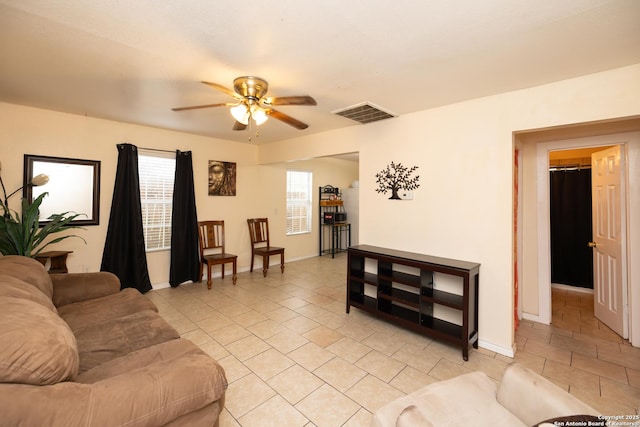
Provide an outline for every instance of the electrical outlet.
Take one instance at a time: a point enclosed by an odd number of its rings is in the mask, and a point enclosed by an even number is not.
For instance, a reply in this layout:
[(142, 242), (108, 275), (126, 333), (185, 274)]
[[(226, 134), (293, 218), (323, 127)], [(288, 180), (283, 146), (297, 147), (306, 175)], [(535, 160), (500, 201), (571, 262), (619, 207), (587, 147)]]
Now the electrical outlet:
[(398, 192), (399, 196), (402, 200), (411, 200), (413, 199), (413, 195), (412, 191), (402, 190)]

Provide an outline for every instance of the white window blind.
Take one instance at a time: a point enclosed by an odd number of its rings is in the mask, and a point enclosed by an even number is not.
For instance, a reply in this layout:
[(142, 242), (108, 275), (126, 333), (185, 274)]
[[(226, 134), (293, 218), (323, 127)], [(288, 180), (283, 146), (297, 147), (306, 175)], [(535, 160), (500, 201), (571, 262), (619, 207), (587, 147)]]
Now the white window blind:
[(140, 193), (142, 212), (145, 247), (147, 251), (165, 250), (170, 248), (171, 238), (171, 224), (173, 192), (175, 169), (175, 155), (140, 150), (138, 158)]
[(287, 235), (306, 233), (311, 232), (311, 225), (312, 211), (311, 207), (312, 187), (312, 172), (287, 170), (287, 206), (286, 229)]

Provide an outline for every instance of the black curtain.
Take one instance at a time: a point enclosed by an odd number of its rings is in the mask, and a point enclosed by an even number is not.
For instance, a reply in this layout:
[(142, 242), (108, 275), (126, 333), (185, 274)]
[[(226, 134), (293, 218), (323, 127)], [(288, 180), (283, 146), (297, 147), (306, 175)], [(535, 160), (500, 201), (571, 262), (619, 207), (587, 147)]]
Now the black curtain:
[(101, 266), (101, 270), (114, 273), (121, 280), (121, 288), (132, 287), (144, 293), (152, 289), (148, 272), (144, 240), (142, 214), (140, 198), (137, 147), (130, 144), (117, 144), (118, 160), (114, 190), (107, 233)]
[(580, 170), (562, 170), (550, 172), (550, 215), (551, 238), (551, 282), (587, 288), (593, 288), (593, 250), (586, 245), (592, 240), (591, 169)]
[(184, 282), (190, 280), (195, 282), (199, 281), (199, 250), (197, 217), (195, 199), (192, 159), (191, 151), (183, 152), (177, 150), (172, 210), (171, 258), (170, 265), (170, 286), (175, 287)]

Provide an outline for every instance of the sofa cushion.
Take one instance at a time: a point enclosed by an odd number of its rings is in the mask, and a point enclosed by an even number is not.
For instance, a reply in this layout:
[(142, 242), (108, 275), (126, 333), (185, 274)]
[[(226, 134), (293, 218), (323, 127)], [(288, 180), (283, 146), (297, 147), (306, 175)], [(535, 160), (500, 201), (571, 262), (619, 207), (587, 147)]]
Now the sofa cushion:
[(117, 318), (146, 310), (158, 311), (156, 306), (147, 298), (137, 290), (132, 288), (126, 288), (118, 293), (74, 303), (58, 307), (58, 313), (67, 323), (73, 331), (94, 325), (110, 321)]
[[(162, 426), (182, 415), (198, 410), (222, 398), (226, 394), (227, 382), (223, 369), (219, 367), (211, 357), (203, 353), (185, 355), (174, 360), (160, 361), (149, 366), (92, 385), (92, 398), (97, 401), (110, 403), (92, 408), (88, 425), (95, 426), (115, 425), (122, 426)], [(118, 392), (118, 413), (114, 415), (114, 391)], [(182, 425), (204, 425), (200, 420), (195, 423)]]
[(18, 278), (1, 273), (0, 276), (0, 296), (14, 297), (33, 301), (49, 309), (53, 312), (57, 314), (57, 311), (50, 298), (49, 298), (37, 288), (30, 284)]
[(51, 300), (53, 296), (53, 287), (51, 279), (44, 266), (38, 261), (30, 257), (12, 255), (0, 256), (0, 271), (4, 274), (15, 277), (33, 285), (46, 295)]
[(413, 426), (417, 420), (423, 423), (417, 425), (432, 425), (436, 426), (445, 425), (451, 427), (482, 426), (492, 427), (497, 426), (526, 426), (519, 419), (497, 402), (495, 385), (487, 375), (478, 371), (443, 381), (431, 384), (415, 392), (391, 402), (377, 411), (374, 417), (372, 426)]
[(168, 341), (152, 346), (141, 349), (101, 364), (81, 374), (77, 377), (76, 382), (81, 383), (95, 383), (145, 367), (161, 361), (173, 360), (188, 354), (203, 354), (202, 350), (192, 342), (186, 339), (179, 338)]
[(395, 423), (395, 427), (433, 427), (433, 425), (424, 415), (419, 409), (416, 405), (410, 405), (402, 410)]
[(99, 272), (73, 273), (51, 273), (50, 276), (53, 286), (53, 303), (57, 307), (91, 299), (98, 298), (120, 292), (121, 286), (119, 278), (115, 274), (108, 272), (103, 271)]
[(94, 384), (82, 384), (74, 382), (65, 382), (46, 387), (27, 386), (23, 384), (0, 384), (0, 425), (28, 427), (134, 427), (171, 426), (175, 427), (218, 426), (218, 414), (222, 410), (227, 383), (222, 370), (217, 368), (215, 361), (205, 354), (186, 356), (175, 361), (161, 362)]
[[(497, 392), (497, 401), (527, 425), (534, 425), (542, 420), (557, 417), (581, 414), (599, 415), (597, 411), (547, 379), (531, 370), (517, 363), (511, 363), (505, 370)], [(531, 396), (544, 396), (544, 398), (532, 398)]]
[(74, 379), (77, 375), (79, 364), (78, 352), (75, 337), (65, 322), (50, 309), (31, 300), (2, 296), (0, 300), (0, 365), (0, 383), (19, 383), (35, 385), (46, 385)]
[(180, 337), (177, 331), (172, 327), (157, 313), (151, 310), (147, 310), (117, 318), (106, 322), (85, 327), (74, 331), (76, 337), (80, 359), (80, 365), (79, 372), (82, 373), (99, 365), (137, 350), (148, 347)]
[(163, 427), (177, 427), (201, 425), (204, 426), (219, 426), (219, 418), (224, 406), (224, 396), (218, 400), (198, 410), (190, 412), (175, 419), (163, 425)]

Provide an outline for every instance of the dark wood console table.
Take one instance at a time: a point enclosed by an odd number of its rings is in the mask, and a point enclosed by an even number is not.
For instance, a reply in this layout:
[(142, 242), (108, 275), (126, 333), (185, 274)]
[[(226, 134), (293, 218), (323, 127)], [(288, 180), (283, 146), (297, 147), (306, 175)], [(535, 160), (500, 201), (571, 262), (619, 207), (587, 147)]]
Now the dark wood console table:
[(43, 264), (46, 268), (47, 261), (50, 260), (50, 266), (48, 272), (51, 273), (69, 273), (66, 264), (66, 260), (68, 255), (74, 251), (49, 251), (40, 253), (34, 258)]
[(480, 264), (389, 249), (366, 245), (361, 245), (348, 248), (347, 294), (346, 309), (348, 314), (351, 306), (364, 310), (379, 317), (427, 336), (448, 341), (461, 346), (464, 360), (468, 360), (469, 345), (478, 348), (478, 301)]

